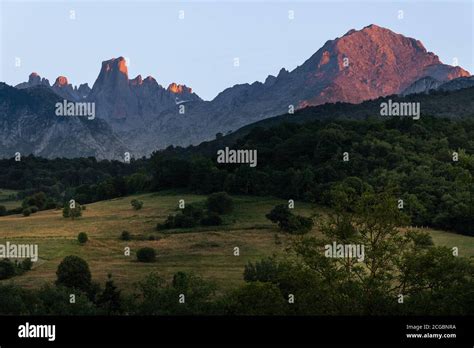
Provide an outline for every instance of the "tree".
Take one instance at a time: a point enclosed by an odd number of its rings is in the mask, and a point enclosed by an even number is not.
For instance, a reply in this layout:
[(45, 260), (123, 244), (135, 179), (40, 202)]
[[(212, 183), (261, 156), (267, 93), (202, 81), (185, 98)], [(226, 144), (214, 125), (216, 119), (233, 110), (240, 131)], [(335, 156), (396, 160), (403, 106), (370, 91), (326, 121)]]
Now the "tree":
[(11, 277), (15, 276), (16, 272), (15, 266), (10, 260), (6, 259), (2, 259), (1, 261), (0, 259), (0, 280), (5, 279), (11, 278)]
[(270, 283), (250, 282), (230, 294), (226, 300), (226, 314), (235, 315), (249, 315), (253, 316), (258, 315), (284, 315), (287, 309), (285, 300), (279, 288), (274, 284)]
[(7, 210), (5, 206), (1, 205), (0, 206), (0, 216), (5, 216), (7, 214)]
[(91, 279), (91, 274), (87, 262), (81, 258), (77, 256), (72, 256), (65, 257), (58, 267), (56, 273), (57, 276), (56, 285), (62, 285), (66, 287), (77, 289), (86, 292), (90, 290), (92, 284)]
[(77, 238), (79, 243), (81, 244), (85, 244), (88, 240), (88, 236), (85, 232), (81, 232), (79, 233)]
[(304, 234), (308, 232), (312, 229), (313, 225), (313, 220), (309, 218), (298, 215), (294, 215), (289, 209), (286, 205), (277, 205), (266, 215), (267, 219), (275, 223), (277, 223), (281, 230), (293, 234)]
[(119, 314), (122, 313), (122, 307), (121, 292), (114, 283), (112, 276), (109, 272), (108, 278), (105, 284), (105, 287), (103, 291), (99, 296), (97, 303), (99, 308), (103, 309), (107, 315)]
[(131, 240), (131, 236), (129, 232), (127, 231), (123, 231), (121, 234), (121, 235), (120, 239), (124, 241), (128, 241)]
[(63, 209), (63, 217), (66, 218), (70, 218), (73, 220), (81, 216), (82, 216), (82, 208), (80, 204), (76, 203), (75, 203), (73, 208), (71, 208), (69, 204), (66, 204), (64, 208)]
[(143, 247), (138, 250), (136, 254), (138, 262), (154, 262), (156, 259), (156, 253), (154, 249), (149, 247)]
[(231, 197), (225, 192), (217, 192), (219, 193), (214, 193), (209, 196), (207, 200), (207, 208), (211, 211), (220, 214), (228, 214), (232, 212), (234, 207), (234, 203)]
[(132, 207), (136, 210), (140, 210), (143, 206), (143, 202), (139, 200), (135, 199), (134, 198), (131, 202)]

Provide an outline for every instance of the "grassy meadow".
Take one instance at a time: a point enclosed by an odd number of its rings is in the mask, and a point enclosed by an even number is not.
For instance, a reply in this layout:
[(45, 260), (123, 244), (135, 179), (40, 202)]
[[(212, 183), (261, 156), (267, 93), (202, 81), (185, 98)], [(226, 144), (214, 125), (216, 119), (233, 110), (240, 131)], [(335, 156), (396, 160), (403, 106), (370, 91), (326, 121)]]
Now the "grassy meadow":
[[(169, 280), (176, 271), (192, 271), (203, 278), (215, 281), (221, 290), (231, 289), (243, 282), (244, 264), (274, 254), (284, 253), (291, 237), (281, 232), (264, 216), (276, 205), (286, 201), (268, 197), (234, 196), (235, 209), (232, 214), (225, 216), (225, 225), (216, 227), (201, 227), (163, 231), (156, 231), (156, 224), (165, 220), (168, 215), (176, 212), (179, 200), (184, 199), (185, 203), (204, 202), (206, 196), (170, 193), (153, 193), (108, 200), (87, 205), (82, 217), (75, 220), (63, 218), (61, 209), (37, 212), (28, 217), (17, 215), (0, 217), (0, 242), (39, 244), (39, 259), (31, 271), (3, 282), (13, 282), (21, 286), (33, 288), (55, 280), (57, 266), (65, 256), (76, 255), (86, 259), (91, 269), (93, 280), (104, 284), (108, 273), (112, 273), (116, 284), (125, 291), (131, 291), (134, 284), (153, 270)], [(474, 238), (441, 231), (429, 230), (436, 245), (457, 246), (462, 256), (474, 255)], [(135, 251), (144, 246), (153, 247), (157, 252), (157, 262), (149, 264), (136, 262)], [(325, 214), (326, 209), (307, 203), (296, 202), (294, 212), (301, 215)], [(77, 243), (78, 232), (87, 232), (89, 240), (84, 246)], [(144, 201), (143, 209), (136, 211), (129, 203), (134, 198)], [(132, 236), (132, 241), (121, 241), (120, 236), (122, 231), (128, 231)], [(131, 248), (131, 256), (124, 256), (124, 250), (127, 246)], [(239, 247), (241, 256), (234, 256), (234, 247)], [(309, 233), (317, 236), (319, 232), (316, 227)], [(148, 240), (151, 235), (156, 240)], [(14, 205), (19, 202), (9, 202)]]

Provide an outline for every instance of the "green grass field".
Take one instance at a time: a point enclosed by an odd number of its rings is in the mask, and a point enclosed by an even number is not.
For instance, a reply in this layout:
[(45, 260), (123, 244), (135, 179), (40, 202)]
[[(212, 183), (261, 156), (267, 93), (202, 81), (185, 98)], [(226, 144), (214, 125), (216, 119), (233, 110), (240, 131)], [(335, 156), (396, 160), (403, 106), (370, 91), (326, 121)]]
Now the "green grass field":
[[(265, 218), (265, 214), (273, 207), (286, 201), (272, 198), (239, 196), (234, 197), (235, 211), (224, 219), (229, 223), (220, 227), (205, 228), (201, 227), (185, 230), (176, 230), (166, 233), (155, 231), (156, 224), (163, 221), (171, 213), (176, 212), (179, 199), (184, 199), (186, 204), (205, 201), (206, 196), (170, 193), (139, 195), (88, 204), (81, 218), (73, 220), (63, 218), (61, 210), (42, 211), (27, 217), (20, 215), (5, 216), (0, 218), (0, 242), (39, 244), (39, 259), (31, 271), (3, 282), (13, 282), (21, 286), (36, 287), (56, 279), (55, 273), (58, 265), (65, 256), (77, 255), (83, 258), (89, 263), (94, 281), (103, 283), (111, 272), (117, 285), (127, 291), (133, 290), (133, 284), (144, 278), (146, 274), (154, 271), (168, 279), (177, 271), (192, 271), (206, 279), (214, 280), (221, 289), (226, 290), (234, 287), (243, 282), (243, 272), (245, 263), (275, 254), (283, 253), (289, 242), (290, 236), (280, 233), (275, 225)], [(462, 256), (474, 255), (474, 238), (440, 231), (430, 230), (436, 245), (457, 246)], [(157, 261), (151, 264), (137, 263), (135, 256), (136, 249), (144, 246), (151, 246), (157, 250)], [(296, 202), (294, 213), (308, 216), (315, 213), (324, 215), (325, 209), (306, 203)], [(123, 241), (118, 238), (124, 229), (141, 240)], [(132, 209), (130, 202), (134, 197), (144, 202), (143, 208), (137, 211)], [(90, 240), (84, 245), (80, 245), (77, 241), (78, 232), (86, 232)], [(131, 256), (124, 256), (124, 250), (127, 246), (131, 248)], [(233, 256), (234, 247), (239, 247), (241, 256)], [(315, 235), (319, 233), (316, 228), (310, 233)], [(280, 243), (276, 242), (275, 234), (279, 236)], [(156, 240), (147, 240), (151, 236), (155, 236)]]

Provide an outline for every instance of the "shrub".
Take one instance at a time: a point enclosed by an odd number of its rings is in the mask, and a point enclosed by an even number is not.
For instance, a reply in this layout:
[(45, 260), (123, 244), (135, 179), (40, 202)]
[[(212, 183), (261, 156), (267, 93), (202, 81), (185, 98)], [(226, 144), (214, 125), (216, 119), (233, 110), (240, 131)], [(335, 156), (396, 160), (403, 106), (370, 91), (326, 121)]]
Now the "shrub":
[(89, 267), (86, 261), (79, 257), (75, 256), (66, 256), (63, 260), (59, 265), (56, 272), (57, 278), (56, 284), (66, 286), (66, 287), (78, 289), (86, 292), (90, 290), (92, 284), (91, 281), (91, 275)]
[(33, 264), (30, 258), (27, 258), (23, 260), (20, 267), (25, 271), (27, 271), (31, 270)]
[(189, 228), (194, 227), (198, 224), (197, 223), (191, 216), (187, 216), (181, 213), (178, 213), (174, 218), (174, 227), (179, 228)]
[(189, 217), (193, 218), (196, 221), (198, 221), (202, 219), (204, 215), (204, 213), (203, 209), (192, 204), (188, 204), (182, 211), (182, 214)]
[(22, 212), (23, 216), (27, 217), (30, 216), (31, 212), (31, 209), (29, 208), (24, 208)]
[(309, 232), (313, 226), (313, 222), (311, 218), (307, 218), (302, 216), (296, 215), (291, 215), (288, 220), (282, 222), (280, 228), (281, 226), (281, 229), (292, 234), (304, 234)]
[(6, 259), (2, 259), (1, 261), (0, 259), (0, 280), (5, 279), (11, 278), (12, 277), (16, 274), (15, 265), (10, 260)]
[(127, 231), (123, 231), (121, 234), (120, 239), (124, 241), (128, 241), (131, 240), (131, 236), (129, 232)]
[(270, 213), (266, 214), (266, 218), (270, 220), (274, 223), (279, 223), (282, 221), (288, 220), (289, 218), (292, 214), (287, 205), (278, 205), (273, 208), (270, 212)]
[(244, 271), (244, 280), (248, 282), (254, 281), (267, 282), (272, 282), (276, 283), (280, 269), (278, 263), (272, 258), (268, 258), (257, 261), (254, 265), (251, 261), (245, 266)]
[(75, 206), (75, 208), (70, 208), (69, 203), (68, 205), (67, 203), (63, 209), (63, 217), (66, 218), (70, 218), (74, 220), (76, 218), (82, 216), (82, 209), (80, 204), (76, 203)]
[(145, 247), (138, 250), (136, 255), (139, 262), (154, 262), (156, 258), (156, 253), (154, 249), (149, 247)]
[(274, 223), (278, 223), (280, 229), (291, 234), (304, 234), (310, 231), (313, 226), (313, 220), (299, 215), (293, 215), (289, 209), (286, 205), (277, 205), (265, 216)]
[(225, 192), (217, 192), (219, 193), (214, 193), (209, 196), (207, 200), (207, 208), (211, 211), (220, 214), (227, 214), (233, 211), (234, 205), (232, 198)]
[(0, 206), (0, 216), (5, 216), (7, 214), (7, 210), (5, 206), (1, 205)]
[(205, 217), (201, 219), (200, 223), (204, 226), (217, 226), (222, 225), (223, 221), (222, 219), (217, 213), (213, 212), (208, 212), (208, 213)]
[(34, 206), (30, 206), (29, 208), (31, 212), (31, 213), (35, 213), (39, 211), (39, 208), (38, 207), (33, 205)]
[(131, 202), (132, 207), (136, 210), (140, 210), (142, 207), (143, 206), (143, 202), (136, 199), (133, 199)]
[(78, 235), (77, 239), (80, 244), (85, 244), (88, 240), (88, 235), (84, 232), (80, 232)]

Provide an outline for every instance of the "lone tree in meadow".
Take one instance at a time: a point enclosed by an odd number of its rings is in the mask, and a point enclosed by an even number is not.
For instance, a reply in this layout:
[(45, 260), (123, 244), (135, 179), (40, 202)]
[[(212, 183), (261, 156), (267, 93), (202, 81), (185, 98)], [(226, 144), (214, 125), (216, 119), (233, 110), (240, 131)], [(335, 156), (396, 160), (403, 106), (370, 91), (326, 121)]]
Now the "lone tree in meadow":
[(83, 210), (80, 204), (76, 203), (72, 204), (66, 204), (66, 205), (63, 209), (63, 217), (66, 218), (71, 218), (73, 221), (76, 217), (77, 218), (82, 216), (82, 210)]
[(139, 200), (135, 199), (134, 198), (131, 202), (132, 207), (136, 210), (140, 210), (143, 206), (143, 202)]
[(206, 203), (209, 211), (214, 212), (220, 214), (228, 214), (232, 212), (234, 207), (234, 203), (231, 197), (225, 192), (217, 192), (219, 193), (214, 193), (209, 196)]
[(88, 236), (85, 232), (81, 232), (79, 233), (77, 238), (79, 243), (81, 244), (85, 244), (88, 240)]
[(91, 287), (91, 275), (89, 267), (86, 261), (81, 258), (77, 256), (66, 256), (63, 260), (59, 265), (56, 272), (57, 278), (56, 285), (62, 285), (66, 287), (71, 288), (78, 289), (87, 292)]

